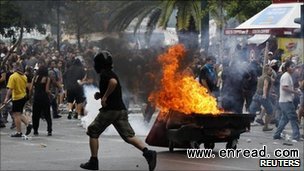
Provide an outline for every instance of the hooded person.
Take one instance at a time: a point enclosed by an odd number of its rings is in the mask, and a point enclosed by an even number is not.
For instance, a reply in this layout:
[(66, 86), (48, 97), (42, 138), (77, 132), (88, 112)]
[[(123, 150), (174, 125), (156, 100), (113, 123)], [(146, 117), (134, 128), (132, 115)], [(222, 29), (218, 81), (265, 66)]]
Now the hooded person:
[(143, 152), (143, 155), (146, 159), (148, 163), (150, 171), (154, 170), (156, 166), (156, 159), (157, 155), (156, 151), (149, 150), (143, 142), (135, 136), (135, 133), (128, 120), (127, 110), (124, 103), (123, 104), (121, 86), (117, 75), (112, 71), (113, 65), (112, 56), (110, 52), (106, 51), (101, 52), (96, 54), (94, 58), (94, 69), (100, 76), (99, 88), (100, 92), (96, 92), (94, 96), (96, 100), (101, 100), (101, 104), (102, 106), (99, 110), (99, 112), (94, 121), (88, 126), (87, 130), (87, 134), (90, 138), (89, 141), (91, 153), (91, 156), (89, 161), (80, 165), (80, 167), (84, 169), (95, 170), (99, 170), (98, 163), (98, 152), (99, 142), (98, 138), (108, 126), (112, 124), (118, 132), (124, 141), (132, 145)]
[(94, 67), (95, 71), (99, 74), (102, 71), (107, 70), (111, 70), (113, 67), (113, 62), (111, 53), (107, 51), (102, 51), (102, 52), (97, 54), (94, 58)]

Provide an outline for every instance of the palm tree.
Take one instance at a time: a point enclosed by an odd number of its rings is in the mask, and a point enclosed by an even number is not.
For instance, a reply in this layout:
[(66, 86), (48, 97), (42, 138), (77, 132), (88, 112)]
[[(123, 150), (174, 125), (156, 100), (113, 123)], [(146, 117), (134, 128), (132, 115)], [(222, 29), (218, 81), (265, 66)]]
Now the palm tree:
[[(222, 31), (225, 28), (226, 22), (229, 18), (235, 17), (241, 22), (252, 16), (270, 4), (271, 4), (271, 0), (259, 1), (254, 1), (232, 0), (228, 1), (220, 0), (164, 0), (160, 1), (142, 0), (141, 1), (121, 2), (120, 7), (116, 9), (112, 18), (110, 19), (109, 30), (116, 31), (122, 31), (126, 29), (133, 19), (138, 18), (138, 20), (134, 32), (135, 33), (145, 17), (149, 18), (147, 25), (146, 36), (147, 43), (156, 25), (166, 28), (170, 17), (174, 10), (178, 11), (176, 16), (177, 22), (176, 29), (178, 34), (179, 42), (183, 43), (193, 48), (198, 46), (198, 33), (202, 28), (202, 47), (208, 52), (209, 41), (208, 38), (209, 36), (208, 31), (209, 13)], [(203, 23), (201, 20), (204, 16)], [(219, 10), (219, 3), (221, 7)]]
[(176, 20), (177, 20), (176, 28), (179, 40), (179, 42), (184, 44), (187, 48), (192, 49), (198, 48), (198, 36), (200, 28), (200, 22), (202, 15), (200, 7), (200, 1), (196, 0), (187, 1), (181, 0), (171, 0), (169, 1), (134, 1), (130, 2), (122, 3), (121, 7), (115, 11), (113, 16), (110, 20), (109, 27), (108, 29), (112, 31), (121, 31), (125, 30), (132, 21), (136, 18), (138, 19), (134, 31), (135, 34), (142, 22), (144, 18), (148, 17), (147, 29), (146, 33), (147, 41), (153, 30), (157, 25), (165, 29), (170, 18), (170, 17), (176, 8), (177, 12)]

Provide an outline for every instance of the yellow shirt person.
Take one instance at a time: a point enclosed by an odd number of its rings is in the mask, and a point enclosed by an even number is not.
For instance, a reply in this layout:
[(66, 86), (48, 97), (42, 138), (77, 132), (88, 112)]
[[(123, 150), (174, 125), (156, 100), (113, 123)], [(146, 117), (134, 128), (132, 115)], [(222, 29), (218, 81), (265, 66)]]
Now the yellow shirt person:
[(7, 103), (12, 94), (12, 113), (16, 127), (16, 133), (12, 134), (11, 133), (11, 137), (22, 137), (23, 135), (21, 129), (21, 122), (22, 122), (27, 126), (25, 135), (29, 135), (31, 132), (32, 128), (32, 124), (30, 124), (30, 120), (24, 115), (22, 115), (24, 106), (27, 100), (26, 97), (27, 77), (23, 74), (23, 70), (24, 70), (21, 64), (22, 63), (13, 63), (14, 71), (14, 72), (9, 78), (7, 86), (8, 90), (5, 98), (4, 103)]
[(7, 83), (7, 88), (11, 89), (12, 91), (12, 100), (19, 100), (25, 97), (26, 96), (26, 92), (27, 78), (25, 75), (18, 72), (14, 72), (9, 78), (8, 85)]

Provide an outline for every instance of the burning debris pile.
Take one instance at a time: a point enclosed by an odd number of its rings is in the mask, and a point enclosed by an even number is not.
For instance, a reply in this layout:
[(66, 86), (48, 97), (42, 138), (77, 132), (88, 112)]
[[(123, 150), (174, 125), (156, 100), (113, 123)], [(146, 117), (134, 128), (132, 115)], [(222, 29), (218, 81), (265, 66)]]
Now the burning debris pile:
[(213, 96), (208, 93), (206, 88), (202, 86), (194, 79), (192, 75), (178, 70), (179, 68), (181, 59), (185, 57), (186, 52), (184, 46), (180, 44), (170, 47), (166, 53), (159, 56), (158, 60), (162, 65), (163, 74), (161, 81), (161, 88), (150, 95), (149, 100), (156, 104), (157, 107), (161, 110), (160, 114), (163, 115), (167, 113), (171, 110), (187, 114), (197, 113), (198, 114), (219, 114), (224, 112), (218, 109), (216, 100)]

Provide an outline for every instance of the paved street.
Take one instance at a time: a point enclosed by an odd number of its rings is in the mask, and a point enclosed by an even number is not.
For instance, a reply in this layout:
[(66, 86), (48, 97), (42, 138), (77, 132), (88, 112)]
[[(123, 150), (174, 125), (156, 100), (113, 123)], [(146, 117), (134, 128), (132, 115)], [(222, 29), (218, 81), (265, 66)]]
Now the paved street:
[[(99, 170), (118, 171), (124, 170), (135, 171), (148, 171), (149, 167), (146, 157), (154, 170), (155, 162), (155, 150), (157, 154), (156, 171), (199, 171), (203, 170), (232, 171), (304, 171), (304, 0), (136, 0), (132, 1), (114, 0), (0, 0), (0, 155), (0, 171), (82, 171), (86, 168), (96, 168), (96, 160), (99, 165)], [(104, 131), (97, 141), (86, 134), (88, 127), (97, 116), (98, 123), (94, 122), (90, 128), (89, 134), (94, 137), (99, 128)], [(137, 138), (147, 143), (147, 148), (134, 137), (125, 138), (133, 133), (125, 119), (128, 118)], [(281, 117), (280, 129), (276, 129), (272, 119)], [(118, 132), (111, 126), (104, 130), (103, 125), (114, 121)], [(291, 119), (293, 128), (289, 122), (282, 133), (282, 126)], [(256, 112), (264, 121), (254, 119)], [(18, 115), (23, 111), (29, 119)], [(299, 118), (300, 136), (298, 131), (297, 118)], [(20, 119), (25, 122), (22, 126), (20, 132)], [(38, 119), (40, 122), (37, 134)], [(51, 111), (52, 125), (49, 115)], [(123, 140), (131, 142), (135, 147)], [(14, 114), (13, 120), (9, 113)]]
[[(1, 170), (83, 170), (79, 167), (79, 163), (87, 161), (90, 156), (88, 142), (88, 137), (85, 133), (85, 129), (79, 126), (80, 120), (70, 120), (66, 119), (66, 115), (59, 119), (53, 120), (53, 136), (50, 137), (46, 136), (46, 122), (41, 120), (39, 132), (39, 136), (32, 136), (30, 140), (23, 140), (20, 138), (12, 138), (9, 136), (13, 131), (9, 129), (10, 123), (8, 123), (6, 128), (1, 128), (1, 162), (0, 164)], [(251, 132), (242, 134), (237, 147), (241, 149), (247, 148), (252, 149), (256, 148), (261, 149), (263, 144), (267, 146), (268, 153), (272, 154), (276, 148), (287, 149), (299, 149), (301, 162), (301, 167), (293, 168), (259, 168), (259, 160), (255, 159), (242, 157), (238, 158), (223, 159), (218, 156), (218, 151), (225, 148), (225, 143), (217, 143), (214, 150), (215, 158), (211, 159), (187, 159), (186, 149), (177, 149), (172, 153), (169, 152), (168, 148), (150, 147), (158, 152), (158, 164), (156, 170), (303, 170), (304, 163), (303, 156), (303, 142), (293, 143), (286, 141), (272, 141), (273, 131), (265, 133), (261, 131), (262, 126), (252, 126)], [(111, 127), (100, 137), (99, 164), (101, 170), (147, 170), (148, 166), (140, 151), (128, 144), (124, 142)], [(152, 124), (146, 127), (141, 122), (142, 118), (141, 114), (130, 114), (130, 120), (136, 131), (140, 134), (139, 137), (144, 140)], [(287, 133), (291, 133), (290, 125), (288, 125)]]

